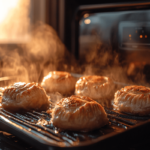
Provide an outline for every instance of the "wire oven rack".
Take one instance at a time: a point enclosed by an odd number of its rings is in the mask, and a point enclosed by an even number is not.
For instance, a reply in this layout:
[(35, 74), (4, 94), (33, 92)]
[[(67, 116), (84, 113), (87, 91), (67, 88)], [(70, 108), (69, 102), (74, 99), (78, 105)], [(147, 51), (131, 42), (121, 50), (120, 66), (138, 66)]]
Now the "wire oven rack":
[(117, 140), (117, 145), (125, 143), (126, 145), (137, 141), (142, 138), (142, 139), (150, 133), (149, 127), (150, 125), (149, 116), (143, 117), (135, 116), (131, 116), (127, 114), (119, 113), (113, 110), (105, 108), (109, 119), (109, 125), (106, 126), (97, 130), (86, 133), (81, 132), (67, 131), (62, 131), (58, 128), (54, 127), (52, 123), (50, 123), (51, 115), (44, 112), (36, 112), (36, 111), (24, 113), (12, 113), (7, 111), (3, 109), (0, 109), (0, 124), (1, 122), (0, 128), (9, 132), (13, 134), (23, 140), (27, 142), (38, 149), (64, 149), (68, 148), (81, 150), (84, 146), (87, 149), (100, 149), (98, 148), (104, 149), (108, 149), (111, 144), (111, 148), (116, 146), (116, 142)]

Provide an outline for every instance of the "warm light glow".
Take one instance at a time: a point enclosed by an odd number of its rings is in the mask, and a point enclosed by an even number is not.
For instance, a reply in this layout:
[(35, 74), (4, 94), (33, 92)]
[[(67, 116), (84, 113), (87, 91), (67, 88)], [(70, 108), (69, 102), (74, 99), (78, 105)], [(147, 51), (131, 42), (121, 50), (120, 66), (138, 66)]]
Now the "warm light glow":
[(140, 35), (140, 38), (143, 38), (143, 35)]
[(19, 86), (20, 85), (21, 86), (27, 84), (24, 82), (18, 82), (13, 84), (15, 85), (13, 86)]
[(16, 7), (19, 1), (20, 0), (0, 0), (0, 22), (1, 22), (6, 18), (8, 14), (12, 9)]
[(90, 24), (91, 22), (91, 20), (89, 19), (85, 19), (84, 22), (86, 24)]
[(137, 29), (136, 32), (137, 34)]
[(147, 35), (145, 35), (145, 38), (147, 38)]
[(131, 34), (129, 34), (129, 37), (131, 37)]
[(50, 73), (46, 76), (45, 76), (41, 84), (42, 86), (44, 84), (45, 80), (48, 80), (46, 79), (51, 78), (52, 74), (53, 73)]
[(82, 79), (80, 79), (76, 82), (79, 83), (80, 83)]
[(30, 23), (29, 12), (30, 4), (30, 0), (0, 0), (0, 43), (23, 43), (29, 41), (30, 36), (29, 33)]
[(87, 12), (85, 15), (84, 13), (84, 18), (90, 17), (89, 16), (89, 14)]
[(25, 129), (23, 127), (13, 122), (1, 115), (0, 114), (0, 119), (3, 120), (4, 120), (10, 124), (12, 125), (10, 126), (14, 126), (21, 129)]

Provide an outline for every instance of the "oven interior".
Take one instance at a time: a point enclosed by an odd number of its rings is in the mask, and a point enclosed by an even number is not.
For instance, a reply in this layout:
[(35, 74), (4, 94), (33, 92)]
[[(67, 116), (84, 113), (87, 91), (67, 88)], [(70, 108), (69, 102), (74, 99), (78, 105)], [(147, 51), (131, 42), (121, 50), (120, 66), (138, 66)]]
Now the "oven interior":
[[(0, 61), (1, 74), (0, 86), (4, 87), (12, 83), (19, 81), (34, 81), (40, 83), (43, 77), (50, 71), (54, 70), (67, 71), (79, 75), (101, 75), (110, 77), (115, 81), (117, 88), (132, 84), (140, 84), (149, 86), (149, 67), (150, 23), (150, 18), (149, 13), (150, 3), (137, 3), (131, 4), (118, 4), (96, 5), (80, 6), (76, 12), (72, 27), (72, 45), (71, 52), (67, 51), (66, 47), (59, 39), (55, 30), (49, 26), (40, 22), (34, 26), (32, 34), (29, 35), (28, 41), (26, 44), (26, 39), (19, 43), (10, 42), (6, 43), (2, 42), (0, 48), (1, 52)], [(123, 144), (129, 145), (145, 139), (149, 136), (149, 123), (150, 116), (133, 116), (105, 108), (106, 111), (109, 118), (109, 125), (98, 130), (87, 133), (63, 131), (56, 128), (51, 124), (47, 124), (51, 119), (51, 115), (44, 112), (28, 112), (23, 114), (19, 113), (12, 113), (0, 108), (0, 120), (2, 129), (11, 133), (23, 140), (39, 149), (63, 149), (67, 148), (76, 149), (82, 149), (83, 147), (87, 149), (99, 149), (99, 147), (106, 149), (110, 147), (120, 146)]]
[(149, 45), (150, 41), (149, 36), (150, 29), (149, 28), (149, 11), (150, 3), (140, 3), (130, 4), (116, 4), (106, 5), (80, 6), (76, 13), (76, 17), (74, 19), (74, 23), (72, 27), (72, 34), (74, 35), (72, 39), (72, 50), (82, 67), (82, 73), (87, 74), (95, 74), (109, 76), (116, 81), (124, 83), (136, 84), (143, 85), (148, 85), (149, 79), (149, 58), (150, 54), (149, 49)]

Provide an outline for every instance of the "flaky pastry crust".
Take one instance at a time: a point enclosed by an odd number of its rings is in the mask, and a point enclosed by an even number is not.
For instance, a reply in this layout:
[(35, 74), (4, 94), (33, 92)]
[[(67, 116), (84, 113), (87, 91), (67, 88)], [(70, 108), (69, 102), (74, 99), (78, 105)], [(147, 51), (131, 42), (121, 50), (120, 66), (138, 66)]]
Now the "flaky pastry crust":
[(114, 84), (112, 80), (108, 77), (102, 76), (98, 76), (92, 75), (94, 76), (85, 76), (80, 78), (76, 83), (75, 87), (75, 91), (76, 95), (80, 95), (87, 96), (95, 100), (102, 105), (108, 107), (112, 107), (112, 102), (114, 95)]
[(66, 98), (61, 99), (60, 101), (56, 103), (55, 107), (52, 112), (52, 119), (54, 126), (58, 127), (59, 128), (67, 130), (82, 131), (88, 131), (96, 129), (108, 124), (108, 120), (107, 115), (104, 109), (101, 105), (90, 98), (89, 97), (73, 95), (73, 96)]
[(41, 84), (42, 86), (43, 87), (44, 87), (46, 91), (51, 93), (56, 92), (58, 92), (62, 94), (63, 95), (75, 94), (74, 93), (76, 80), (77, 79), (73, 77), (70, 73), (61, 71), (51, 71), (53, 72), (49, 72), (49, 74), (45, 77), (44, 78)]
[(49, 102), (48, 97), (46, 94), (45, 90), (42, 88), (40, 84), (36, 83), (30, 83), (18, 82), (4, 89), (2, 99), (2, 107), (5, 109), (12, 111), (23, 111), (38, 110), (36, 111), (43, 110), (47, 110), (49, 106)]
[(141, 116), (150, 114), (150, 88), (144, 86), (140, 86), (134, 85), (132, 86), (127, 86), (123, 88), (122, 89), (117, 91), (115, 94), (114, 104), (114, 108), (122, 112), (128, 113), (134, 115), (139, 115)]

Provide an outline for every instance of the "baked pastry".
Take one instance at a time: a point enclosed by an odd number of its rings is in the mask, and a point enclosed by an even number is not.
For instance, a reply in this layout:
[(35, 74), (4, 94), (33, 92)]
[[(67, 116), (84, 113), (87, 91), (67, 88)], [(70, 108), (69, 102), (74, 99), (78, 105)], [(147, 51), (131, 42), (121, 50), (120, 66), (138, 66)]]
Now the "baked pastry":
[(80, 78), (76, 83), (75, 87), (75, 91), (76, 95), (80, 95), (87, 96), (95, 100), (102, 105), (108, 107), (112, 107), (112, 102), (114, 95), (114, 86), (115, 86), (112, 80), (108, 77), (102, 76), (98, 76), (94, 75), (92, 76), (85, 76)]
[(57, 127), (65, 130), (84, 131), (88, 131), (96, 129), (102, 127), (107, 124), (108, 124), (108, 120), (107, 115), (104, 109), (100, 104), (88, 97), (82, 96), (73, 95), (73, 96), (66, 98), (61, 99), (60, 101), (56, 103), (55, 107), (52, 112), (52, 119), (53, 125)]
[(48, 109), (49, 105), (49, 101), (45, 91), (38, 83), (30, 83), (18, 82), (4, 89), (2, 97), (2, 107), (5, 109), (12, 111), (22, 111), (20, 110), (26, 111), (35, 110), (39, 111), (40, 110), (44, 110)]
[(67, 95), (74, 94), (76, 80), (77, 79), (73, 77), (70, 73), (61, 71), (51, 71), (53, 72), (48, 72), (50, 73), (46, 76), (44, 78), (41, 84), (45, 89), (48, 92), (52, 93), (55, 92), (53, 93), (57, 92), (61, 93), (63, 95)]
[(114, 108), (122, 112), (128, 113), (134, 115), (138, 115), (143, 116), (141, 115), (146, 115), (150, 114), (150, 88), (144, 86), (140, 86), (134, 85), (132, 86), (127, 86), (123, 88), (122, 89), (117, 91), (115, 94), (114, 104)]

